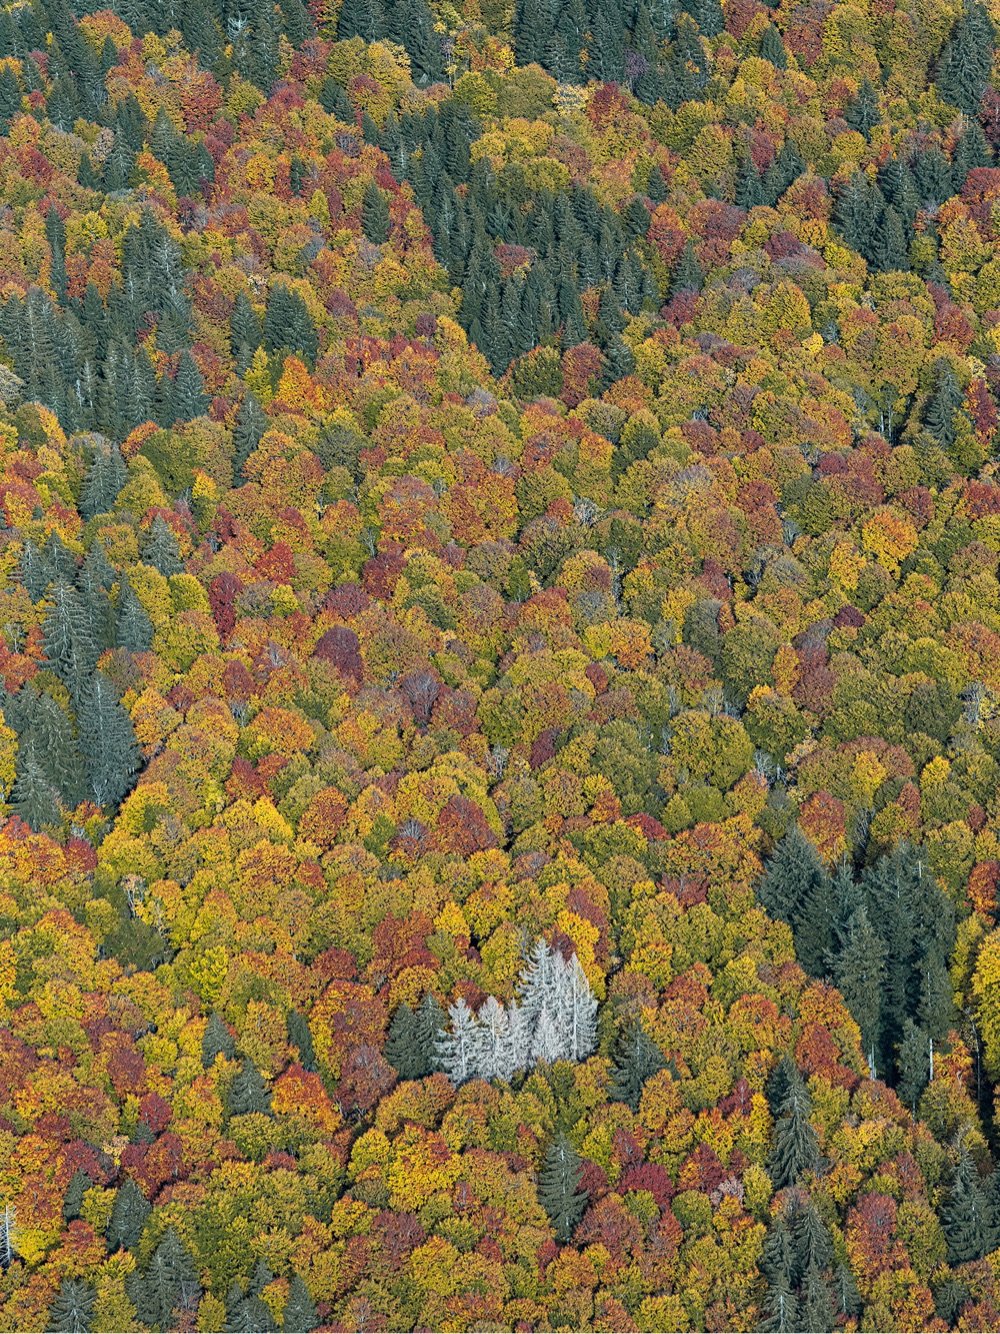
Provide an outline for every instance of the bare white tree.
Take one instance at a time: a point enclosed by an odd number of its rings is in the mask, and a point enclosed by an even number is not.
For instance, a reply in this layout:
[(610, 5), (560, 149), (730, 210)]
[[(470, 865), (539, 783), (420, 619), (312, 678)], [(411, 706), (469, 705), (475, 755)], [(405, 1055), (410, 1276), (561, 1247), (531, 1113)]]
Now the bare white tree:
[(440, 1032), (437, 1043), (437, 1053), (440, 1067), (457, 1086), (477, 1076), (476, 1057), (479, 1040), (477, 1016), (469, 1009), (464, 999), (460, 999), (449, 1008), (450, 1027)]

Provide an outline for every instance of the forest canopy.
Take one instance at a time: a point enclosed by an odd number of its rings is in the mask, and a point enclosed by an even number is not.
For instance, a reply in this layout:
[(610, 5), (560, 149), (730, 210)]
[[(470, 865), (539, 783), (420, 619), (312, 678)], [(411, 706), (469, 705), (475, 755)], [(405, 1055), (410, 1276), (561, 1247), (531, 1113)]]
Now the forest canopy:
[(1000, 484), (1000, 90), (995, 71), (1000, 6), (954, 0), (315, 0), (17, 1), (0, 7), (0, 1329), (33, 1330), (961, 1330), (1000, 1328)]

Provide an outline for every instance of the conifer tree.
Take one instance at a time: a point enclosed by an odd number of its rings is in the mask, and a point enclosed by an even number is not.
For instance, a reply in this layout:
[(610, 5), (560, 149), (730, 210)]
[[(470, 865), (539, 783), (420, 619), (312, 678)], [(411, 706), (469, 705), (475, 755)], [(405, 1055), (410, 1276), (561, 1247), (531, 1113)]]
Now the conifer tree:
[(154, 631), (149, 617), (126, 575), (122, 574), (119, 584), (115, 622), (115, 641), (117, 646), (135, 652), (143, 652), (148, 650), (152, 643)]
[(476, 1076), (476, 1058), (478, 1047), (478, 1022), (476, 1016), (469, 1008), (462, 997), (448, 1009), (449, 1026), (439, 1034), (436, 1053), (439, 1066), (455, 1084), (459, 1085)]
[(37, 760), (32, 756), (27, 758), (19, 757), (11, 797), (11, 804), (15, 814), (34, 831), (59, 826), (61, 816), (56, 791)]
[(852, 915), (837, 949), (832, 975), (861, 1031), (862, 1040), (870, 1069), (874, 1075), (882, 1033), (886, 948), (870, 921), (866, 907), (862, 906)]
[(112, 1253), (120, 1249), (134, 1250), (150, 1213), (149, 1203), (133, 1179), (127, 1177), (116, 1193), (106, 1232), (108, 1251)]
[(872, 129), (880, 123), (881, 118), (878, 105), (878, 95), (870, 80), (866, 76), (862, 80), (857, 93), (847, 108), (844, 117), (850, 127), (868, 138)]
[(131, 788), (141, 760), (141, 755), (131, 720), (119, 701), (109, 680), (101, 671), (94, 673), (80, 695), (78, 714), (81, 747), (94, 800), (100, 806), (116, 804)]
[(776, 1283), (769, 1285), (763, 1308), (763, 1318), (757, 1327), (763, 1334), (799, 1334), (802, 1328), (800, 1323), (798, 1302), (794, 1294), (786, 1282), (780, 1280)]
[(388, 240), (390, 229), (390, 212), (384, 193), (372, 182), (365, 190), (362, 206), (362, 227), (365, 237), (374, 244), (382, 244)]
[(200, 1292), (194, 1260), (172, 1226), (166, 1229), (145, 1270), (132, 1272), (127, 1281), (127, 1291), (143, 1324), (164, 1330), (178, 1327), (175, 1311), (189, 1312), (196, 1306)]
[(282, 1327), (284, 1334), (310, 1334), (317, 1326), (319, 1322), (315, 1304), (303, 1279), (296, 1273), (291, 1276), (287, 1301), (283, 1312)]
[(298, 1050), (300, 1063), (306, 1071), (315, 1071), (316, 1067), (315, 1055), (310, 1028), (307, 1019), (299, 1010), (294, 1009), (289, 1011), (287, 1018), (287, 1029), (289, 1041)]
[(68, 1185), (64, 1197), (62, 1210), (64, 1219), (68, 1223), (80, 1217), (84, 1194), (95, 1185), (89, 1176), (82, 1168), (78, 1168), (75, 1172)]
[(227, 1109), (230, 1116), (245, 1115), (251, 1113), (271, 1114), (270, 1093), (259, 1071), (253, 1061), (247, 1057), (229, 1087), (227, 1099)]
[(643, 1088), (647, 1080), (664, 1067), (663, 1056), (658, 1046), (647, 1034), (640, 1020), (635, 1020), (620, 1031), (615, 1043), (610, 1092), (614, 1099), (627, 1103), (634, 1113), (638, 1111)]
[(768, 1170), (776, 1189), (782, 1189), (798, 1180), (803, 1173), (814, 1168), (819, 1160), (818, 1138), (809, 1121), (811, 1103), (804, 1083), (797, 1071), (780, 1109), (781, 1115), (775, 1124)]
[(176, 537), (160, 513), (154, 517), (142, 546), (142, 558), (144, 563), (153, 567), (166, 577), (183, 571), (183, 566), (181, 562)]
[(171, 415), (173, 421), (186, 421), (203, 415), (207, 411), (208, 401), (204, 391), (204, 385), (201, 373), (190, 352), (185, 349), (181, 354), (174, 378), (171, 400)]
[(56, 1334), (91, 1334), (96, 1294), (92, 1286), (80, 1279), (64, 1278), (50, 1309), (46, 1328)]
[(941, 1210), (941, 1220), (948, 1248), (949, 1262), (959, 1264), (979, 1259), (985, 1254), (989, 1236), (989, 1223), (986, 1200), (978, 1172), (969, 1153), (963, 1148), (960, 1153), (948, 1195)]
[(217, 1056), (221, 1055), (229, 1060), (234, 1059), (236, 1054), (234, 1041), (223, 1019), (217, 1012), (213, 1012), (206, 1025), (202, 1041), (202, 1063), (206, 1069), (214, 1065)]
[(580, 1187), (582, 1162), (564, 1132), (560, 1132), (547, 1149), (539, 1176), (538, 1198), (553, 1224), (556, 1240), (563, 1244), (569, 1241), (586, 1208), (588, 1196)]

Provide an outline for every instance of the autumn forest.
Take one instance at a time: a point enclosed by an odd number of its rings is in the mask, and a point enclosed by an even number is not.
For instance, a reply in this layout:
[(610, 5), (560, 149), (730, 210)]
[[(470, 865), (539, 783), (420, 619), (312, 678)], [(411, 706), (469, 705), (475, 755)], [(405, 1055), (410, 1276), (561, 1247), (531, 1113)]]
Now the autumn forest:
[(1000, 1329), (1000, 60), (1000, 0), (111, 0), (0, 0), (0, 1331), (967, 1331)]

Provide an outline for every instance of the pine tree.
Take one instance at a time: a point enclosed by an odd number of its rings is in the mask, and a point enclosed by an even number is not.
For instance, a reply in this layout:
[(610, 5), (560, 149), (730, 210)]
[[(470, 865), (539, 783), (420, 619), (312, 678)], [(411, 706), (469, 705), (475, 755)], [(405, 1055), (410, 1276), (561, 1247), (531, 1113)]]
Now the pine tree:
[(903, 1022), (902, 1038), (897, 1048), (897, 1059), (898, 1077), (896, 1090), (899, 1097), (915, 1116), (917, 1102), (928, 1082), (930, 1074), (930, 1061), (931, 1039), (925, 1030), (906, 1017)]
[(941, 1210), (941, 1220), (947, 1244), (950, 1264), (959, 1264), (979, 1259), (985, 1254), (989, 1235), (989, 1223), (986, 1200), (978, 1172), (969, 1153), (962, 1148), (953, 1177), (949, 1193)]
[(16, 775), (11, 794), (11, 804), (15, 814), (34, 831), (58, 826), (62, 819), (55, 789), (43, 770), (41, 764), (33, 757), (26, 758), (18, 756)]
[(488, 1079), (510, 1080), (519, 1065), (519, 1055), (515, 1048), (515, 1036), (512, 1032), (509, 1013), (495, 996), (489, 996), (478, 1011), (477, 1048), (474, 1062), (480, 1078)]
[(797, 1282), (801, 1280), (811, 1266), (820, 1272), (825, 1272), (831, 1267), (834, 1257), (833, 1241), (829, 1229), (822, 1219), (815, 1205), (810, 1201), (793, 1214), (791, 1231), (795, 1260), (794, 1270)]
[(83, 1280), (64, 1278), (49, 1312), (46, 1328), (60, 1334), (90, 1334), (95, 1306), (95, 1293), (93, 1288)]
[(615, 1044), (610, 1095), (613, 1099), (627, 1103), (633, 1112), (638, 1112), (642, 1091), (647, 1080), (664, 1068), (664, 1059), (659, 1047), (647, 1034), (640, 1020), (635, 1020), (620, 1031)]
[(220, 1055), (229, 1060), (234, 1059), (236, 1054), (234, 1041), (223, 1019), (217, 1012), (213, 1012), (206, 1025), (202, 1041), (202, 1063), (206, 1069), (214, 1065), (216, 1058)]
[(97, 654), (79, 592), (70, 584), (60, 579), (51, 588), (48, 595), (50, 607), (43, 623), (43, 636), (47, 660), (64, 684), (74, 693), (78, 692), (94, 668)]
[(953, 445), (956, 437), (955, 416), (963, 401), (962, 391), (957, 377), (950, 363), (944, 357), (935, 361), (933, 387), (923, 411), (923, 422), (938, 442), (947, 450)]
[(428, 991), (416, 1010), (413, 1034), (416, 1047), (420, 1055), (420, 1074), (412, 1077), (423, 1077), (432, 1073), (440, 1068), (437, 1055), (437, 1045), (439, 1033), (445, 1025), (447, 1017), (443, 1009), (433, 994)]
[(547, 1149), (539, 1176), (538, 1198), (553, 1224), (556, 1240), (563, 1244), (568, 1243), (587, 1206), (588, 1195), (580, 1187), (582, 1164), (579, 1156), (564, 1133), (560, 1132)]
[(245, 373), (251, 362), (254, 350), (262, 344), (263, 336), (261, 321), (246, 294), (241, 291), (236, 296), (230, 322), (230, 346), (240, 374)]
[(227, 1098), (227, 1109), (230, 1117), (254, 1113), (270, 1115), (271, 1111), (270, 1093), (259, 1071), (253, 1061), (247, 1057), (229, 1087)]
[(778, 845), (759, 886), (758, 897), (770, 916), (782, 919), (792, 925), (797, 955), (804, 968), (813, 975), (820, 976), (824, 974), (826, 956), (832, 941), (834, 910), (832, 888), (829, 877), (814, 847), (797, 826), (793, 826)]
[(692, 242), (688, 239), (670, 277), (670, 296), (675, 296), (687, 292), (700, 292), (703, 280), (703, 273), (695, 255)]
[(770, 23), (764, 30), (761, 37), (759, 52), (761, 58), (768, 61), (778, 69), (787, 69), (787, 54), (780, 33), (774, 24)]
[(776, 1189), (782, 1189), (795, 1183), (804, 1172), (815, 1168), (819, 1159), (818, 1138), (808, 1119), (811, 1108), (809, 1095), (797, 1071), (780, 1109), (781, 1115), (775, 1124), (768, 1171)]
[(149, 1203), (132, 1178), (127, 1178), (117, 1191), (106, 1231), (106, 1236), (109, 1254), (123, 1248), (134, 1252), (151, 1210)]
[(100, 806), (117, 804), (131, 788), (140, 765), (141, 755), (130, 718), (120, 703), (108, 678), (100, 671), (94, 673), (81, 693), (78, 713), (81, 747), (94, 800)]
[(862, 1312), (862, 1302), (857, 1286), (850, 1268), (845, 1264), (841, 1264), (836, 1269), (833, 1286), (834, 1307), (838, 1315), (850, 1319), (857, 1317)]
[(995, 35), (992, 23), (983, 5), (972, 3), (957, 21), (941, 53), (937, 66), (936, 81), (942, 100), (971, 116), (976, 115), (992, 69)]
[(306, 1285), (301, 1277), (296, 1273), (291, 1276), (287, 1301), (283, 1312), (282, 1327), (284, 1334), (310, 1334), (319, 1323), (316, 1307)]
[(318, 349), (318, 338), (310, 315), (300, 295), (283, 283), (276, 283), (270, 290), (265, 311), (263, 334), (264, 344), (268, 352), (283, 350), (300, 353), (310, 365), (315, 361)]

